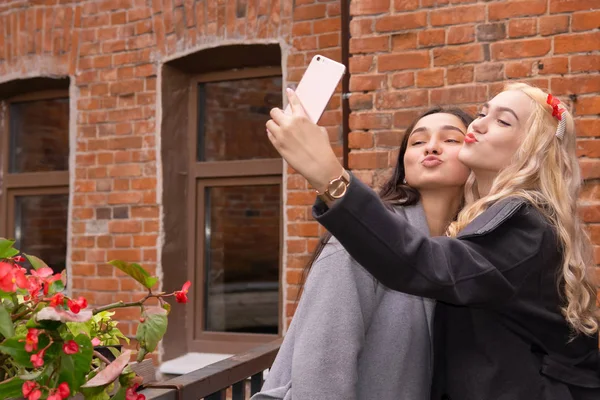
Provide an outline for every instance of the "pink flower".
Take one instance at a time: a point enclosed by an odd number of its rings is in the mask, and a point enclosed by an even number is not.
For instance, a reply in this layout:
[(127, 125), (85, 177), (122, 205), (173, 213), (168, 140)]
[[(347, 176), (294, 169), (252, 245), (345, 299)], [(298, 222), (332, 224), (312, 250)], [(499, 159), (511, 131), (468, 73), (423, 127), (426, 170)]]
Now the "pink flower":
[(49, 305), (52, 307), (55, 307), (62, 306), (64, 302), (64, 295), (61, 293), (56, 293), (55, 295), (51, 297)]
[(75, 301), (69, 298), (67, 303), (69, 308), (73, 313), (77, 314), (83, 309), (87, 307), (87, 301), (84, 297), (80, 297)]
[(24, 397), (28, 397), (33, 391), (37, 386), (37, 383), (33, 381), (25, 381), (22, 386), (22, 392)]
[(36, 354), (32, 354), (30, 358), (31, 363), (33, 364), (34, 368), (39, 368), (43, 366), (44, 364), (44, 359), (43, 361), (44, 354), (44, 350), (41, 350), (40, 352)]
[(67, 383), (65, 381), (58, 386), (58, 393), (59, 393), (61, 398), (63, 399), (67, 399), (69, 397), (70, 393), (70, 389)]
[(35, 389), (28, 397), (28, 400), (39, 400), (42, 394), (42, 393), (39, 389)]
[(191, 286), (191, 282), (187, 280), (187, 282), (183, 284), (181, 291), (176, 291), (175, 294), (176, 301), (179, 303), (187, 303), (188, 299), (187, 295), (189, 287)]
[(69, 355), (76, 354), (79, 350), (79, 345), (73, 340), (69, 340), (69, 341), (63, 344), (63, 350), (65, 354)]
[(31, 351), (37, 350), (38, 345), (38, 341), (39, 331), (38, 329), (29, 328), (26, 336), (25, 343), (25, 350), (28, 352), (33, 352)]
[(92, 345), (95, 346), (99, 346), (101, 344), (101, 340), (99, 338), (95, 337), (91, 340)]
[(0, 289), (6, 292), (11, 293), (16, 291), (17, 287), (22, 288), (27, 288), (29, 284), (27, 278), (25, 274), (26, 270), (16, 265), (4, 262), (0, 262)]
[(48, 400), (63, 400), (59, 393), (55, 393), (53, 394), (48, 396), (47, 399)]

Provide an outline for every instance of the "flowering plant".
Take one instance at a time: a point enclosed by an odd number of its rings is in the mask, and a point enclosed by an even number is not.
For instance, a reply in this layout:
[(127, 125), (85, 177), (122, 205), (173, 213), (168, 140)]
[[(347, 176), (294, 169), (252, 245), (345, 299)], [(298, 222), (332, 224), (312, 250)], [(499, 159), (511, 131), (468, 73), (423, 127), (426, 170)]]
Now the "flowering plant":
[[(181, 290), (170, 293), (152, 291), (158, 280), (136, 263), (129, 264), (118, 260), (109, 263), (144, 286), (148, 293), (139, 301), (127, 303), (122, 301), (90, 309), (84, 297), (72, 298), (65, 294), (65, 274), (56, 274), (40, 259), (35, 256), (21, 253), (13, 247), (14, 241), (0, 238), (0, 399), (23, 397), (29, 400), (63, 400), (80, 392), (86, 399), (101, 400), (144, 400), (144, 396), (135, 392), (142, 381), (130, 367), (131, 350), (120, 351), (121, 342), (129, 342), (111, 319), (114, 313), (109, 310), (126, 307), (140, 307), (141, 315), (136, 335), (139, 347), (136, 360), (140, 361), (155, 349), (167, 330), (167, 316), (171, 307), (163, 298), (174, 296), (177, 302), (186, 304), (190, 283), (186, 281)], [(106, 346), (113, 356), (107, 357), (99, 352), (98, 346)], [(157, 299), (159, 306), (151, 307), (144, 304), (151, 298)], [(31, 265), (30, 271), (23, 267), (27, 262)]]

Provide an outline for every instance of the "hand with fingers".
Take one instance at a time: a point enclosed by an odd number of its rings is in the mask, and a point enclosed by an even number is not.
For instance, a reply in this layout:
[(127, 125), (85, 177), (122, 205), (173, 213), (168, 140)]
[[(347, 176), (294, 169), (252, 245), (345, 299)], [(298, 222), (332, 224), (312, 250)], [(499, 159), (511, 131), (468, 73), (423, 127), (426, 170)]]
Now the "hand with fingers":
[(276, 108), (272, 109), (270, 113), (271, 119), (266, 124), (269, 139), (276, 149), (292, 168), (305, 177), (310, 184), (319, 192), (323, 192), (333, 178), (339, 177), (343, 170), (331, 146), (326, 130), (320, 127), (309, 120), (299, 99), (291, 88), (286, 90), (292, 114), (285, 114), (283, 110)]

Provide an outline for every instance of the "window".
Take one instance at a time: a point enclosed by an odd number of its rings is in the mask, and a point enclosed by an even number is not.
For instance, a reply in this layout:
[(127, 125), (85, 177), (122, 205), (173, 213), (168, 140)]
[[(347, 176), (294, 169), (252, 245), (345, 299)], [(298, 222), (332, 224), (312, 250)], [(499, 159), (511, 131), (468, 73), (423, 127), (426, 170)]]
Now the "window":
[(280, 332), (281, 299), (280, 282), (282, 211), (282, 160), (267, 138), (265, 126), (271, 108), (282, 104), (282, 85), (281, 68), (265, 67), (226, 72), (207, 73), (193, 78), (190, 90), (190, 117), (189, 144), (190, 158), (188, 189), (188, 215), (193, 216), (188, 223), (188, 265), (192, 266), (196, 292), (192, 338), (189, 351), (234, 353), (255, 345), (259, 342), (273, 340)]
[(1, 103), (0, 116), (2, 130), (1, 154), (2, 186), (0, 204), (0, 234), (16, 240), (15, 246), (22, 251), (42, 258), (57, 273), (66, 268), (68, 210), (69, 158), (69, 100), (67, 91), (48, 91), (32, 95), (26, 95), (15, 97)]

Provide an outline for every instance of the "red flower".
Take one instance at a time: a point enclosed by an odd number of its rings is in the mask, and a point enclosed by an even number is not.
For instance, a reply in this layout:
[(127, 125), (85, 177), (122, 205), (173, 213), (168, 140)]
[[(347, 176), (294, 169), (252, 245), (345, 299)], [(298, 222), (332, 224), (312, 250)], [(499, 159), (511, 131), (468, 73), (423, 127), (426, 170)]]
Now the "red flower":
[(70, 299), (69, 298), (67, 303), (69, 308), (73, 313), (77, 314), (83, 309), (87, 307), (87, 300), (83, 297), (79, 297), (77, 301), (75, 301)]
[(28, 396), (28, 400), (39, 400), (42, 394), (42, 393), (40, 390), (36, 389)]
[(55, 393), (53, 394), (48, 396), (47, 399), (48, 400), (63, 400), (59, 393)]
[(144, 400), (146, 399), (145, 395), (141, 394), (138, 394), (136, 391), (139, 385), (139, 383), (135, 383), (133, 386), (129, 387), (126, 391), (126, 400)]
[(31, 363), (33, 364), (34, 368), (39, 368), (43, 366), (44, 364), (44, 359), (43, 361), (44, 354), (44, 350), (41, 350), (40, 352), (36, 354), (32, 354), (30, 358)]
[(191, 286), (191, 282), (187, 280), (187, 282), (183, 284), (181, 291), (176, 291), (175, 294), (176, 301), (179, 303), (187, 303), (188, 299), (187, 295), (189, 287)]
[(37, 386), (37, 383), (33, 381), (25, 381), (22, 386), (22, 392), (24, 397), (28, 397), (33, 391)]
[(64, 295), (61, 293), (56, 293), (50, 300), (50, 304), (49, 304), (51, 307), (55, 307), (62, 306), (64, 302)]
[(29, 328), (26, 336), (25, 343), (25, 350), (28, 352), (33, 352), (31, 351), (37, 350), (38, 345), (38, 341), (39, 331), (38, 329)]
[(14, 257), (13, 256), (13, 261), (19, 263), (21, 263), (25, 261), (25, 258), (23, 256), (19, 255)]
[(100, 343), (102, 343), (100, 339), (96, 337), (94, 337), (91, 341), (91, 342), (93, 346), (98, 346), (102, 344)]
[(69, 341), (63, 344), (63, 350), (65, 354), (70, 355), (78, 353), (79, 349), (79, 345), (73, 340), (69, 340)]
[(62, 399), (66, 399), (69, 397), (70, 393), (70, 389), (67, 383), (65, 381), (58, 386), (58, 392), (60, 396)]
[(22, 288), (27, 288), (29, 284), (26, 276), (25, 275), (25, 270), (19, 266), (4, 262), (0, 262), (0, 289), (6, 292), (12, 293), (16, 291), (17, 287)]

